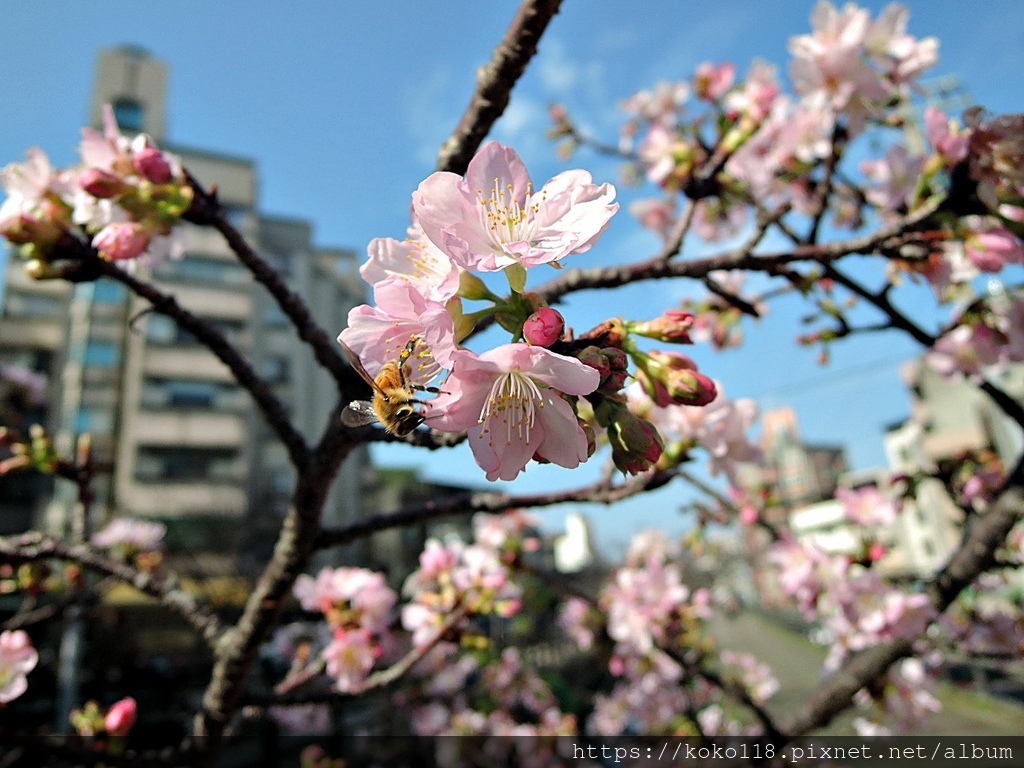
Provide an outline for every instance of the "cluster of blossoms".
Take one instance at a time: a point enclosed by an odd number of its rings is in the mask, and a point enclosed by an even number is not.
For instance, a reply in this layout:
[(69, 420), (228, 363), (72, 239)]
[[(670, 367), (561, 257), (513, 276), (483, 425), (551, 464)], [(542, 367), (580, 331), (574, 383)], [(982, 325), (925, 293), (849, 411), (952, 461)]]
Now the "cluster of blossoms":
[[(706, 733), (741, 733), (741, 725), (725, 717), (717, 703), (721, 694), (705, 678), (694, 676), (688, 666), (704, 660), (710, 648), (704, 636), (704, 624), (711, 615), (711, 595), (704, 589), (692, 591), (685, 585), (677, 560), (678, 551), (661, 532), (644, 532), (634, 539), (623, 566), (616, 571), (610, 584), (602, 591), (599, 601), (601, 612), (578, 598), (564, 603), (558, 622), (583, 651), (593, 648), (598, 637), (606, 634), (613, 643), (608, 669), (617, 681), (610, 693), (596, 697), (594, 711), (586, 726), (591, 733), (606, 735), (629, 733), (690, 735), (698, 726)], [(734, 679), (746, 688), (754, 701), (765, 701), (778, 687), (770, 669), (749, 655), (724, 652), (720, 658), (726, 679)], [(697, 713), (697, 724), (688, 720), (687, 712)]]
[(180, 254), (180, 244), (171, 231), (191, 205), (193, 193), (178, 158), (155, 147), (150, 137), (143, 133), (130, 140), (120, 134), (111, 106), (104, 107), (104, 132), (84, 127), (80, 146), (81, 166), (55, 170), (40, 148), (29, 149), (27, 162), (8, 165), (0, 174), (0, 179), (8, 195), (0, 210), (0, 233), (20, 249), (34, 278), (54, 277), (50, 260), (60, 257), (57, 246), (64, 237), (86, 238), (103, 258), (114, 260), (134, 259), (144, 254), (155, 256)]
[(397, 595), (388, 585), (383, 575), (363, 568), (323, 568), (315, 578), (304, 574), (297, 579), (294, 586), (294, 593), (304, 610), (322, 613), (333, 632), (331, 641), (322, 651), (328, 675), (334, 680), (338, 691), (353, 692), (363, 683), (390, 642), (390, 626)]
[(420, 568), (410, 575), (404, 587), (411, 600), (402, 609), (402, 625), (411, 633), (413, 646), (423, 647), (435, 641), (439, 632), (453, 613), (462, 612), (467, 618), (492, 615), (501, 618), (509, 618), (517, 613), (521, 606), (521, 590), (510, 574), (508, 562), (516, 557), (516, 542), (529, 518), (515, 517), (505, 519), (483, 514), (474, 517), (475, 541), (471, 545), (454, 538), (443, 543), (433, 539), (428, 540), (419, 561)]
[[(375, 304), (353, 308), (339, 340), (356, 355), (371, 376), (406, 352), (405, 377), (410, 386), (421, 389), (443, 371), (449, 371), (438, 396), (421, 404), (424, 422), (433, 429), (467, 433), (475, 459), (491, 480), (512, 480), (532, 459), (574, 469), (594, 451), (596, 429), (607, 429), (617, 467), (628, 472), (643, 471), (657, 461), (661, 446), (649, 424), (638, 425), (625, 407), (622, 392), (631, 356), (661, 401), (704, 403), (713, 399), (713, 388), (688, 357), (639, 351), (630, 335), (648, 336), (672, 343), (689, 343), (690, 314), (676, 313), (645, 324), (613, 321), (574, 340), (561, 315), (525, 291), (528, 269), (547, 264), (558, 267), (566, 257), (585, 252), (595, 244), (617, 209), (611, 184), (594, 185), (589, 174), (580, 170), (562, 172), (536, 191), (524, 165), (514, 151), (495, 142), (485, 145), (469, 164), (465, 178), (446, 172), (434, 173), (419, 186), (412, 199), (413, 224), (406, 242), (378, 238), (368, 246), (369, 259), (359, 272), (372, 286)], [(460, 346), (482, 320), (492, 318), (512, 335), (512, 342), (478, 353)], [(503, 299), (489, 289), (479, 275), (499, 271), (504, 273), (512, 293)], [(463, 308), (463, 301), (485, 301), (487, 305), (472, 313)], [(580, 407), (584, 397), (591, 409)]]
[(145, 520), (126, 517), (119, 517), (112, 520), (101, 530), (92, 536), (91, 541), (93, 545), (110, 551), (123, 560), (137, 563), (141, 568), (150, 569), (159, 564), (163, 541), (166, 531), (166, 525), (158, 521)]

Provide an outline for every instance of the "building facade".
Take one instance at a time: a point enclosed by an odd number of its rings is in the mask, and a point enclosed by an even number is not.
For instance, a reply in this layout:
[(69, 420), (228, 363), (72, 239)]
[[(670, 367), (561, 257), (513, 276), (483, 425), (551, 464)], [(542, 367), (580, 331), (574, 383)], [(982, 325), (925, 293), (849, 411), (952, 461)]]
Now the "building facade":
[[(285, 450), (223, 364), (169, 318), (147, 310), (149, 305), (107, 279), (77, 286), (29, 280), (16, 258), (7, 265), (7, 289), (0, 325), (0, 362), (22, 363), (49, 374), (51, 407), (44, 418), (61, 451), (68, 452), (80, 432), (92, 434), (97, 460), (111, 466), (97, 481), (96, 526), (119, 514), (168, 522), (168, 548), (190, 552), (194, 568), (209, 574), (254, 568), (267, 558), (288, 505), (294, 476)], [(354, 252), (315, 247), (310, 222), (266, 215), (258, 210), (257, 168), (250, 159), (175, 146), (166, 136), (168, 67), (143, 51), (128, 47), (101, 52), (89, 122), (98, 127), (104, 103), (112, 103), (122, 131), (149, 133), (158, 145), (179, 155), (188, 169), (206, 188), (214, 184), (232, 222), (305, 300), (322, 327), (341, 331), (350, 307), (365, 301)], [(301, 431), (310, 442), (319, 437), (337, 401), (336, 383), (317, 364), (273, 299), (240, 264), (218, 232), (183, 224), (184, 258), (139, 264), (136, 274), (176, 297), (180, 304), (222, 330), (272, 385)], [(344, 464), (325, 511), (325, 525), (337, 525), (358, 517), (369, 455), (361, 448)], [(36, 525), (62, 533), (73, 500), (59, 483), (53, 497), (38, 508)]]

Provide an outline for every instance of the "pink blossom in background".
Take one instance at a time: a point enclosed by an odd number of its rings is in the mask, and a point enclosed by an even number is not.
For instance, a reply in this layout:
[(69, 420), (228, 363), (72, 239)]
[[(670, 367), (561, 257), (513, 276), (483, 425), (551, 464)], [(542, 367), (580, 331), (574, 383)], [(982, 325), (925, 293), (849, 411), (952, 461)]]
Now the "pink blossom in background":
[(390, 623), (391, 612), (397, 600), (397, 595), (388, 585), (383, 575), (366, 569), (345, 567), (335, 568), (321, 569), (316, 578), (303, 574), (297, 578), (293, 590), (304, 610), (322, 612), (329, 617), (337, 611), (354, 614), (349, 618), (364, 629), (376, 633), (385, 631)]
[(676, 204), (675, 200), (668, 200), (661, 198), (647, 198), (635, 201), (629, 205), (629, 212), (636, 217), (642, 226), (658, 234), (663, 239), (667, 239), (669, 233), (676, 224), (677, 219)]
[(594, 628), (588, 626), (587, 619), (592, 610), (590, 604), (579, 598), (569, 598), (563, 604), (558, 616), (558, 624), (582, 651), (587, 651), (593, 646), (595, 638)]
[(911, 82), (937, 63), (939, 43), (935, 37), (918, 39), (906, 33), (909, 11), (905, 6), (893, 3), (885, 8), (877, 19), (871, 23), (865, 36), (865, 46), (868, 53), (881, 68), (888, 80), (897, 85)]
[(926, 363), (943, 376), (952, 377), (959, 375), (978, 380), (985, 368), (999, 362), (1000, 352), (994, 332), (983, 324), (961, 324), (938, 339), (925, 357)]
[(119, 517), (111, 521), (100, 531), (93, 535), (91, 541), (96, 547), (107, 548), (122, 546), (145, 551), (163, 548), (162, 541), (166, 533), (166, 525), (160, 522), (126, 517)]
[(986, 230), (971, 233), (963, 241), (967, 257), (981, 272), (998, 273), (1007, 265), (1024, 263), (1024, 246), (1019, 239), (1008, 230), (1002, 227), (991, 227)]
[(770, 666), (760, 661), (753, 654), (735, 652), (726, 650), (721, 652), (720, 657), (723, 664), (736, 670), (739, 674), (740, 682), (749, 693), (754, 701), (762, 704), (772, 697), (779, 689), (779, 683)]
[(895, 145), (888, 148), (884, 157), (876, 160), (866, 160), (861, 163), (861, 171), (874, 185), (865, 192), (868, 201), (885, 211), (904, 211), (911, 203), (921, 176), (925, 166), (925, 157), (912, 155), (904, 145)]
[(843, 505), (848, 517), (857, 524), (870, 527), (890, 525), (897, 519), (898, 511), (895, 505), (881, 493), (877, 487), (868, 485), (857, 490), (852, 490), (841, 488), (836, 491), (835, 496)]
[(565, 171), (551, 179), (539, 190), (535, 191), (526, 168), (515, 151), (496, 142), (490, 142), (477, 153), (469, 165), (465, 179), (448, 172), (436, 172), (422, 182), (413, 196), (413, 212), (426, 237), (463, 268), (484, 271), (496, 271), (517, 264), (527, 267), (558, 261), (568, 255), (589, 250), (607, 227), (619, 204), (614, 203), (615, 189), (610, 184), (594, 185), (590, 174), (582, 170)]
[(337, 689), (342, 692), (351, 692), (357, 690), (372, 670), (378, 655), (378, 647), (367, 629), (337, 629), (331, 642), (324, 651), (327, 674), (334, 679)]
[(430, 409), (431, 427), (453, 432), (468, 431), (470, 444), (476, 461), (486, 471), (488, 480), (513, 480), (535, 455), (567, 468), (574, 468), (587, 459), (587, 438), (572, 408), (558, 393), (585, 395), (597, 388), (601, 377), (597, 371), (573, 358), (558, 355), (546, 349), (522, 344), (507, 344), (490, 350), (478, 356), (466, 350), (458, 350), (453, 357), (453, 369), (444, 386), (444, 392), (432, 401)]
[(688, 83), (681, 81), (673, 82), (659, 81), (653, 89), (640, 91), (620, 103), (620, 107), (623, 111), (640, 119), (664, 125), (673, 125), (682, 112), (690, 94), (690, 88)]
[(930, 106), (925, 109), (924, 116), (927, 138), (931, 144), (945, 161), (947, 165), (951, 167), (964, 160), (967, 156), (970, 140), (970, 133), (963, 129), (957, 129), (947, 115), (934, 107)]
[(718, 101), (726, 94), (734, 82), (736, 70), (735, 65), (730, 62), (725, 62), (716, 65), (706, 60), (697, 66), (694, 77), (694, 91), (697, 96), (708, 101)]
[(35, 667), (38, 661), (38, 654), (34, 648), (27, 633), (22, 630), (6, 630), (0, 633), (0, 704), (5, 704), (22, 695), (27, 689), (27, 676)]

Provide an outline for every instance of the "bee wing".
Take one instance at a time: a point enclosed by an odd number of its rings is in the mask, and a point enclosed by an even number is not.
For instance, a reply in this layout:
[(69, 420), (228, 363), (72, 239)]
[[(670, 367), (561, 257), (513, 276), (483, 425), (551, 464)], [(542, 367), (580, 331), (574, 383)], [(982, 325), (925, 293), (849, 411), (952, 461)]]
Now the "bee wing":
[(351, 348), (339, 340), (339, 343), (349, 363), (360, 376), (374, 391), (383, 396), (384, 393), (374, 380), (368, 373), (358, 357)]
[(375, 423), (379, 420), (371, 402), (363, 400), (351, 401), (342, 412), (341, 417), (342, 424), (347, 427), (353, 428), (360, 427)]

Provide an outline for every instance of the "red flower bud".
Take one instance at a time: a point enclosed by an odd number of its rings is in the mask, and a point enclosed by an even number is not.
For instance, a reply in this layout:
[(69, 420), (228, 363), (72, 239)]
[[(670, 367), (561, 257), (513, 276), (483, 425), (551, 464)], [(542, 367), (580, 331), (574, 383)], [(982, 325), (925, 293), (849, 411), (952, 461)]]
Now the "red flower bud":
[(98, 168), (87, 168), (78, 175), (78, 185), (86, 192), (96, 198), (108, 199), (116, 196), (125, 190), (126, 184), (120, 176)]
[(564, 319), (559, 312), (549, 307), (541, 307), (524, 322), (523, 335), (528, 343), (535, 346), (549, 347), (560, 339), (565, 329)]
[(126, 736), (135, 723), (137, 712), (137, 704), (135, 698), (127, 697), (112, 705), (107, 712), (104, 722), (105, 729), (110, 736)]
[(133, 160), (135, 169), (145, 178), (155, 184), (166, 184), (173, 180), (173, 173), (170, 165), (161, 151), (151, 147), (147, 147), (134, 154)]
[(670, 310), (654, 320), (627, 324), (628, 329), (633, 333), (668, 343), (678, 343), (687, 344), (692, 343), (689, 332), (694, 322), (694, 317), (692, 313), (679, 310)]

